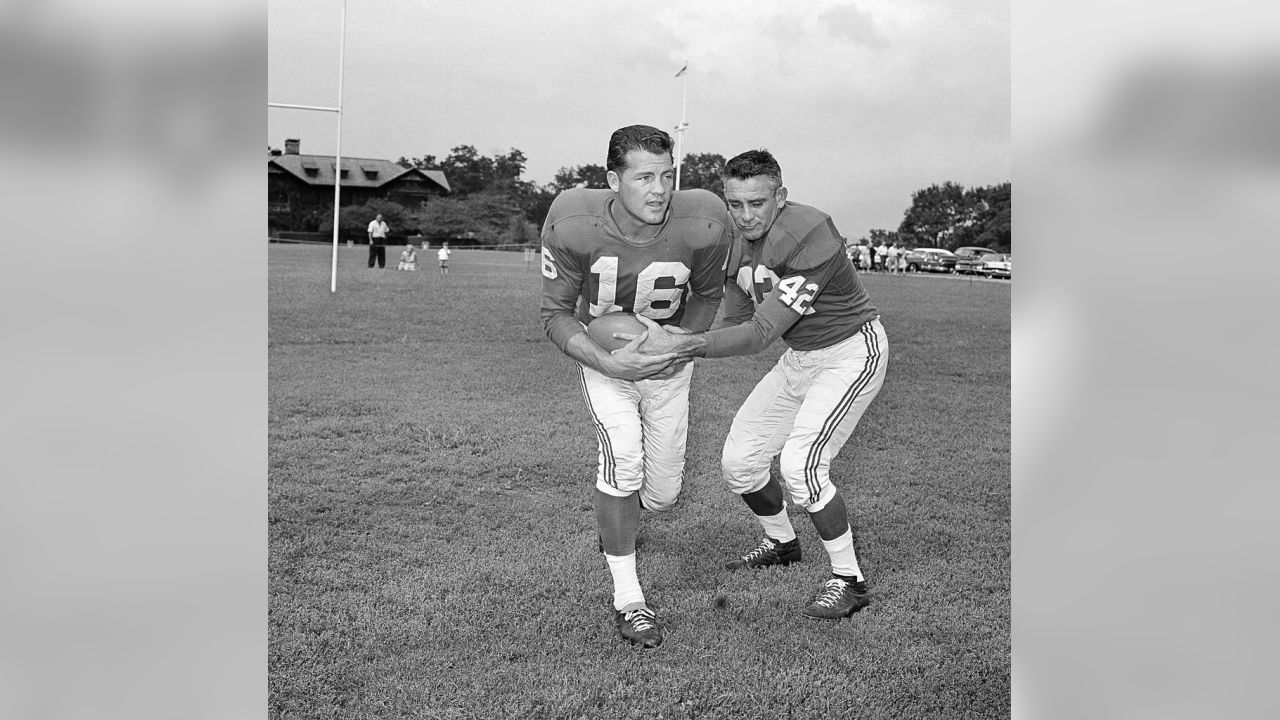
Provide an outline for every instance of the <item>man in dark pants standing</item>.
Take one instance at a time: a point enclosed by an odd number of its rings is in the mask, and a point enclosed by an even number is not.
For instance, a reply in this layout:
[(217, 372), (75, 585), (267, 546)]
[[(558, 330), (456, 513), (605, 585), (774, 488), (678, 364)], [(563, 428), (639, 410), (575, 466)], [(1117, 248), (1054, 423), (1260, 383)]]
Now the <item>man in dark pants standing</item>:
[(369, 223), (367, 230), (369, 241), (369, 248), (368, 267), (373, 268), (376, 259), (379, 268), (385, 268), (385, 243), (389, 228), (382, 215), (378, 214), (374, 220)]

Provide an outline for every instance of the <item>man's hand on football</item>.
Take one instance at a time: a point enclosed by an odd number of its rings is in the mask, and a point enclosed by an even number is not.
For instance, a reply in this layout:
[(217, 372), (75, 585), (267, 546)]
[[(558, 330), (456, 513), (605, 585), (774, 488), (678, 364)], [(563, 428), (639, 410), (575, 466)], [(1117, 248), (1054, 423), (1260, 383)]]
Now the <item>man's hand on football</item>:
[[(638, 338), (643, 339), (640, 348), (641, 352), (651, 354), (671, 353), (676, 346), (675, 335), (689, 332), (677, 326), (664, 327), (650, 319), (641, 315), (636, 315), (637, 320), (646, 326), (647, 330), (639, 335), (628, 333), (613, 333), (615, 338), (632, 341)], [(678, 334), (672, 330), (679, 330)]]
[[(675, 353), (655, 353), (640, 352), (639, 348), (647, 339), (649, 332), (644, 332), (631, 338), (627, 345), (610, 353), (610, 360), (614, 366), (605, 374), (622, 379), (629, 380), (651, 379), (663, 375), (678, 357)], [(616, 337), (624, 334), (617, 332)]]

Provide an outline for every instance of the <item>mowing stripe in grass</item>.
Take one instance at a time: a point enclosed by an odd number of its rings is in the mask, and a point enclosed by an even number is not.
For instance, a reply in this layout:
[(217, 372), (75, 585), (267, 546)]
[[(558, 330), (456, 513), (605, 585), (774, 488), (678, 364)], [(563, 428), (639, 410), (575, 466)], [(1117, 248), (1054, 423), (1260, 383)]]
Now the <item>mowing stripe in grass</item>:
[(868, 355), (862, 371), (827, 418), (817, 438), (811, 447), (804, 470), (806, 485), (810, 491), (809, 504), (818, 502), (821, 489), (817, 475), (818, 466), (822, 453), (837, 427), (847, 414), (855, 399), (871, 381), (879, 367), (881, 355), (876, 334), (870, 330), (869, 323), (865, 323), (859, 332), (863, 335), (864, 343), (868, 349)]
[(612, 487), (617, 488), (616, 477), (616, 463), (612, 451), (610, 439), (606, 428), (596, 414), (588, 392), (585, 376), (585, 369), (580, 365), (578, 366), (581, 389), (593, 421), (601, 447), (601, 452), (603, 459), (603, 472), (604, 480)]

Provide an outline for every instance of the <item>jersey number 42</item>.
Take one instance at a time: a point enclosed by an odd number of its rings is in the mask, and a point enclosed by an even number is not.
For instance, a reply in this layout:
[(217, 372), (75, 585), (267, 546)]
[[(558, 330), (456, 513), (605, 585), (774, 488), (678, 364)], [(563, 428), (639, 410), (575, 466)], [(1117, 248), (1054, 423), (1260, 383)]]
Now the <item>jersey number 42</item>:
[(784, 304), (803, 315), (809, 315), (815, 312), (810, 305), (819, 291), (819, 285), (815, 283), (806, 283), (803, 276), (793, 275), (781, 280), (769, 267), (757, 264), (754, 268), (747, 266), (740, 267), (736, 277), (737, 285), (759, 306), (775, 287), (779, 290), (778, 299)]

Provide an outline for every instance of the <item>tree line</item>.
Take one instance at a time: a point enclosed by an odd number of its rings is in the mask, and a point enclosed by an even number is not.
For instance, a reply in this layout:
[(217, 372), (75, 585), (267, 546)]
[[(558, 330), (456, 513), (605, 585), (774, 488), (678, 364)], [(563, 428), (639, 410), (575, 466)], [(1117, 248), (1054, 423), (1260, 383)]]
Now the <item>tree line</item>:
[[(340, 215), (343, 232), (362, 233), (368, 218), (380, 212), (396, 232), (419, 232), (428, 239), (470, 238), (480, 245), (536, 244), (549, 207), (557, 194), (572, 187), (607, 188), (607, 171), (603, 165), (591, 164), (561, 167), (550, 183), (540, 184), (523, 178), (527, 160), (523, 152), (514, 148), (505, 153), (483, 156), (471, 145), (455, 146), (443, 159), (433, 155), (396, 160), (401, 167), (443, 171), (452, 191), (446, 196), (431, 199), (420, 208), (411, 210), (387, 199), (375, 199)], [(950, 249), (970, 245), (985, 246), (1001, 252), (1011, 252), (1011, 183), (967, 188), (951, 181), (915, 191), (898, 229), (872, 229), (867, 236), (851, 240)], [(720, 171), (727, 159), (717, 153), (686, 154), (680, 170), (680, 189), (704, 188), (722, 197), (723, 189)], [(331, 219), (321, 231), (332, 231)]]

